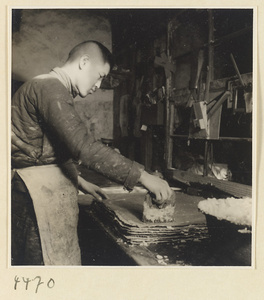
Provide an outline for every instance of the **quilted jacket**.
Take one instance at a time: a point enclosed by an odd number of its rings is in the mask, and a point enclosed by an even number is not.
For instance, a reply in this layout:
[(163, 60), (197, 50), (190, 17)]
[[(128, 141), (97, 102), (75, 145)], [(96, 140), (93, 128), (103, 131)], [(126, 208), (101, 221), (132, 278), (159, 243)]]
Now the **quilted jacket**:
[(22, 168), (32, 166), (63, 163), (71, 158), (117, 182), (123, 183), (127, 189), (132, 189), (137, 182), (144, 168), (143, 166), (124, 157), (111, 148), (104, 145), (100, 142), (93, 139), (88, 133), (86, 127), (75, 110), (73, 100), (77, 93), (73, 89), (68, 75), (59, 68), (56, 68), (48, 74), (37, 76), (20, 87), (13, 97), (12, 101), (11, 122), (12, 120), (11, 148), (12, 168)]

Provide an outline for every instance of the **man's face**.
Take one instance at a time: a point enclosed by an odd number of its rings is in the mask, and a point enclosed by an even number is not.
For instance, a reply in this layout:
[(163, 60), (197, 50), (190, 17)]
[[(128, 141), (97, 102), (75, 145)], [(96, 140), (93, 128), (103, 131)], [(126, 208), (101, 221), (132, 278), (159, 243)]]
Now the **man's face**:
[(99, 88), (104, 77), (107, 76), (110, 70), (110, 66), (108, 63), (104, 63), (102, 59), (98, 59), (96, 60), (89, 60), (84, 63), (82, 67), (82, 70), (80, 74), (77, 86), (79, 93), (79, 95), (83, 98), (87, 96), (88, 94), (92, 94)]

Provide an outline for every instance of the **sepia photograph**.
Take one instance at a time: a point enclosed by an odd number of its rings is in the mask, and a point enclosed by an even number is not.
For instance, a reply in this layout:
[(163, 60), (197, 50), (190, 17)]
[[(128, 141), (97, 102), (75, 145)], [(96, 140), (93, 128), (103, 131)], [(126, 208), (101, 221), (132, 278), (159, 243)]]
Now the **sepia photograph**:
[(255, 97), (254, 40), (256, 30), (254, 8), (29, 8), (10, 8), (10, 68), (10, 161), (11, 185), (9, 262), (11, 267), (24, 266), (65, 266), (178, 267), (254, 267), (255, 201)]

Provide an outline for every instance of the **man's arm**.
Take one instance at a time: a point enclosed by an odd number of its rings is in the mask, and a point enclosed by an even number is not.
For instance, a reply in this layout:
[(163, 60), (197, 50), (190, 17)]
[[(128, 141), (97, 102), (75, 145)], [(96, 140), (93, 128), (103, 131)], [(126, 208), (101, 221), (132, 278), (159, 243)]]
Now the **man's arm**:
[[(71, 97), (63, 85), (54, 80), (38, 82), (38, 87), (33, 91), (39, 93), (37, 105), (40, 113), (49, 130), (63, 142), (73, 156), (74, 159), (78, 160), (84, 165), (91, 168), (115, 181), (123, 183), (128, 190), (131, 190), (137, 182), (141, 182), (144, 186), (155, 194), (158, 200), (163, 200), (167, 199), (171, 192), (167, 182), (155, 176), (151, 175), (144, 171), (144, 166), (130, 160), (118, 153), (114, 150), (93, 139), (88, 133), (85, 125), (74, 108)], [(40, 83), (44, 85), (39, 87)]]

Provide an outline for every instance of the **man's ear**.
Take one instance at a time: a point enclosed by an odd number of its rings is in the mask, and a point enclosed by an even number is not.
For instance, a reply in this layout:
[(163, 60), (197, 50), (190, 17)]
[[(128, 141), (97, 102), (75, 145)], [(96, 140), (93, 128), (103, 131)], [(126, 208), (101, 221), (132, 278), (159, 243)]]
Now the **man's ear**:
[(86, 55), (81, 56), (79, 62), (79, 68), (82, 69), (86, 67), (88, 63), (89, 65), (90, 63), (90, 59), (89, 55), (85, 54)]

